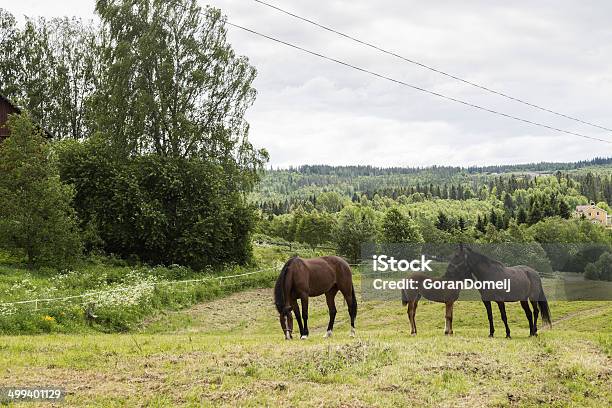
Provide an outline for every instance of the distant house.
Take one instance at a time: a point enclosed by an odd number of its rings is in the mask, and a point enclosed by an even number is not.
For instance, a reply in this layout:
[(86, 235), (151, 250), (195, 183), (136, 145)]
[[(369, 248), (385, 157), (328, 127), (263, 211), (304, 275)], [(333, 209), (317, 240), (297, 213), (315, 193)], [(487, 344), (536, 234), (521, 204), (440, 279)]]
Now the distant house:
[[(6, 97), (0, 93), (0, 143), (10, 135), (10, 132), (7, 126), (7, 122), (9, 115), (13, 114), (17, 114), (21, 113), (21, 109), (15, 104)], [(52, 134), (48, 131), (41, 127), (43, 131), (47, 138), (52, 139)]]
[(577, 206), (575, 211), (574, 216), (579, 217), (583, 217), (589, 220), (594, 223), (598, 223), (604, 226), (608, 226), (610, 218), (606, 211), (596, 206), (594, 202), (592, 202), (588, 205), (581, 205)]

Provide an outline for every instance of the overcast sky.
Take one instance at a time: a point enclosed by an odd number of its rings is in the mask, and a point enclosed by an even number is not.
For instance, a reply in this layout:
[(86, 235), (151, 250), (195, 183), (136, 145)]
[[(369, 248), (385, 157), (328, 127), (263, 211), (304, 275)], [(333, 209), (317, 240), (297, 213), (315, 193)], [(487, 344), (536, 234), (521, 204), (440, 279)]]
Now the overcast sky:
[[(546, 161), (572, 161), (612, 155), (612, 145), (563, 134), (502, 118), (413, 90), (303, 53), (230, 27), (229, 38), (237, 52), (248, 57), (259, 73), (255, 84), (258, 93), (257, 101), (247, 114), (253, 144), (268, 149), (273, 167), (305, 164), (369, 164), (379, 166), (474, 165)], [(558, 0), (533, 2), (448, 1), (350, 0), (269, 0), (274, 4), (410, 58), (542, 106), (612, 128), (612, 3), (604, 0), (585, 3)], [(369, 49), (249, 0), (199, 0), (202, 5), (208, 4), (221, 8), (231, 21), (272, 36), (418, 86), (527, 119), (612, 141), (612, 134), (515, 103)], [(77, 0), (35, 1), (21, 0), (3, 6), (17, 16), (26, 15), (93, 17), (93, 1)]]

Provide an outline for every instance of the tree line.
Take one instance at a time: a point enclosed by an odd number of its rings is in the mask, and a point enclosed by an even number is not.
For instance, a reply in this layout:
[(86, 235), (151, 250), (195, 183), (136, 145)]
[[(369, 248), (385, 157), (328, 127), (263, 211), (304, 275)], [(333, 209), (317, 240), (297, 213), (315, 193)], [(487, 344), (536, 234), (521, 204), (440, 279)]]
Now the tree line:
[(612, 164), (612, 158), (598, 157), (593, 159), (573, 162), (546, 162), (508, 165), (472, 166), (467, 167), (453, 166), (442, 166), (436, 165), (425, 167), (380, 167), (368, 165), (353, 165), (343, 166), (321, 165), (303, 165), (294, 167), (290, 166), (286, 171), (303, 174), (309, 174), (345, 176), (355, 177), (358, 176), (372, 176), (398, 174), (406, 174), (430, 172), (443, 176), (448, 176), (452, 174), (464, 171), (471, 173), (499, 173), (522, 172), (553, 172), (559, 170), (574, 170), (592, 166)]
[[(413, 207), (396, 204), (380, 208), (375, 207), (372, 203), (347, 203), (341, 210), (335, 213), (313, 209), (307, 211), (301, 208), (291, 213), (264, 219), (258, 225), (259, 232), (268, 237), (268, 241), (284, 240), (288, 242), (301, 242), (314, 247), (331, 245), (354, 263), (360, 260), (363, 243), (405, 243), (409, 244), (432, 243), (444, 244), (455, 243), (511, 244), (528, 243), (535, 249), (534, 259), (548, 255), (553, 262), (558, 258), (555, 252), (565, 244), (576, 244), (567, 247), (569, 260), (558, 268), (572, 272), (586, 272), (588, 264), (597, 264), (589, 269), (601, 270), (604, 261), (598, 262), (606, 254), (612, 253), (612, 234), (604, 227), (579, 218), (563, 218), (557, 215), (546, 217), (534, 223), (520, 223), (511, 218), (506, 225), (499, 222), (503, 213), (493, 208), (489, 215), (477, 212), (476, 221), (456, 207), (442, 211), (427, 213), (416, 211)], [(589, 277), (597, 276), (595, 272), (591, 272)], [(602, 279), (610, 279), (604, 273)]]
[[(349, 198), (356, 204), (363, 196), (371, 200), (375, 197), (383, 197), (402, 202), (413, 202), (439, 199), (462, 200), (486, 200), (493, 195), (499, 200), (503, 201), (508, 209), (514, 209), (513, 198), (516, 192), (537, 190), (540, 184), (546, 184), (553, 176), (557, 181), (557, 185), (562, 186), (560, 193), (572, 195), (579, 194), (585, 197), (587, 201), (609, 205), (612, 201), (612, 174), (608, 172), (597, 173), (589, 171), (585, 173), (573, 173), (557, 171), (551, 176), (538, 176), (526, 174), (511, 174), (491, 176), (481, 174), (461, 183), (449, 183), (442, 180), (425, 183), (426, 175), (421, 179), (417, 177), (411, 181), (397, 180), (392, 177), (379, 176), (378, 185), (369, 190), (370, 184), (356, 182), (347, 189), (344, 184), (330, 180), (321, 180), (321, 184), (310, 184), (310, 177), (293, 184), (293, 176), (289, 175), (285, 183), (282, 175), (267, 173), (262, 182), (263, 185), (274, 185), (274, 189), (284, 193), (275, 195), (270, 188), (265, 193), (262, 187), (253, 196), (259, 207), (264, 213), (277, 215), (287, 213), (300, 206), (304, 207), (317, 206), (317, 201), (321, 196), (328, 195), (331, 191)], [(527, 213), (533, 208), (536, 212), (539, 208), (546, 213), (553, 212), (565, 217), (569, 209), (565, 200), (557, 201), (549, 196), (546, 200), (553, 200), (551, 210), (543, 199), (531, 204), (519, 199), (523, 205), (515, 206)], [(360, 185), (366, 187), (364, 191), (359, 190)], [(563, 206), (559, 211), (558, 205)]]

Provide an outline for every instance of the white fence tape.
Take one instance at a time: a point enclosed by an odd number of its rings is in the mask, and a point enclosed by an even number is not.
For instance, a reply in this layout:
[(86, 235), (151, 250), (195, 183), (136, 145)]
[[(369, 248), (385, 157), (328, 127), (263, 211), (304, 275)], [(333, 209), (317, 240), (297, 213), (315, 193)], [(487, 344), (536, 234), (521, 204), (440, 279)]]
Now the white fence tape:
[[(11, 306), (25, 304), (35, 304), (35, 308), (37, 308), (38, 303), (46, 303), (63, 301), (80, 298), (85, 298), (103, 294), (133, 290), (133, 287), (125, 287), (119, 288), (98, 291), (77, 295), (55, 298), (45, 298), (35, 299), (4, 303), (0, 303), (0, 307), (5, 306)], [(274, 267), (270, 267), (254, 271), (240, 274), (219, 276), (215, 277), (213, 276), (197, 279), (170, 281), (154, 282), (153, 286), (171, 285), (187, 283), (193, 283), (218, 280), (221, 281), (227, 279), (242, 277), (256, 274), (274, 270)]]

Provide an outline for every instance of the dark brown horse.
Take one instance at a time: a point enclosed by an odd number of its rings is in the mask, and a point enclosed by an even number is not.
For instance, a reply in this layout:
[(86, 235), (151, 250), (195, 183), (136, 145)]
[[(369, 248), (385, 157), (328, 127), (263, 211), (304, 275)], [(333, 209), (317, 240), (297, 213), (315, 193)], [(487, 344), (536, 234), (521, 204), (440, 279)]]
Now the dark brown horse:
[[(351, 325), (351, 335), (355, 334), (355, 320), (357, 313), (357, 302), (353, 285), (351, 269), (345, 260), (336, 256), (326, 256), (308, 259), (304, 259), (294, 256), (286, 262), (276, 282), (274, 293), (274, 301), (279, 314), (280, 325), (287, 340), (292, 339), (293, 322), (291, 311), (293, 310), (300, 331), (301, 339), (306, 339), (309, 333), (308, 326), (308, 298), (325, 294), (329, 311), (329, 323), (325, 337), (331, 337), (336, 314), (335, 297), (339, 290), (344, 297), (348, 307)], [(301, 318), (298, 304), (297, 299), (301, 299), (302, 311)]]
[[(528, 266), (521, 265), (509, 267), (504, 266), (501, 262), (494, 260), (467, 247), (461, 246), (451, 262), (474, 276), (477, 280), (493, 282), (509, 280), (509, 292), (504, 289), (486, 288), (479, 289), (480, 295), (487, 311), (490, 331), (489, 337), (493, 337), (494, 329), (491, 302), (495, 301), (498, 305), (502, 320), (505, 326), (507, 339), (511, 337), (506, 315), (505, 302), (512, 302), (519, 301), (526, 314), (530, 329), (530, 336), (537, 336), (537, 322), (539, 313), (541, 310), (543, 321), (551, 326), (550, 312), (547, 300), (543, 290), (541, 279), (537, 271)], [(530, 301), (533, 308), (533, 314), (529, 306)]]
[(445, 320), (445, 329), (444, 333), (451, 336), (454, 332), (452, 327), (454, 302), (459, 298), (459, 289), (452, 289), (448, 288), (436, 289), (424, 287), (423, 282), (427, 280), (436, 281), (458, 281), (464, 279), (465, 273), (458, 270), (456, 266), (451, 263), (448, 267), (446, 273), (441, 277), (433, 277), (421, 272), (412, 273), (408, 278), (416, 282), (416, 288), (402, 289), (402, 303), (404, 306), (408, 305), (407, 312), (411, 327), (411, 334), (416, 335), (417, 331), (415, 318), (418, 302), (422, 296), (428, 300), (446, 304)]

